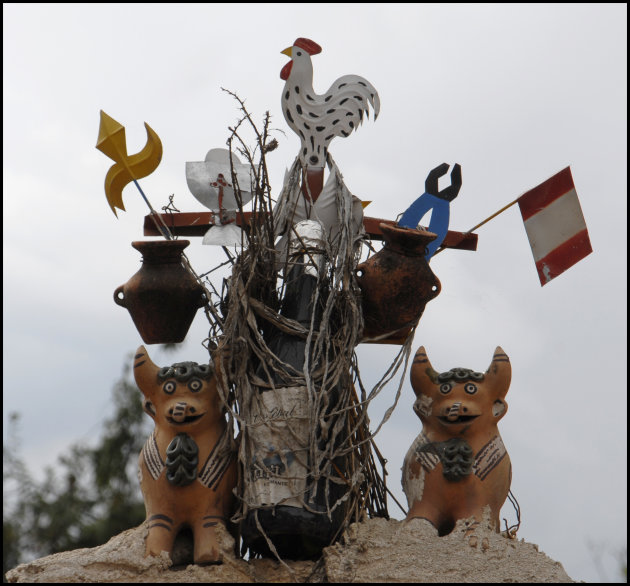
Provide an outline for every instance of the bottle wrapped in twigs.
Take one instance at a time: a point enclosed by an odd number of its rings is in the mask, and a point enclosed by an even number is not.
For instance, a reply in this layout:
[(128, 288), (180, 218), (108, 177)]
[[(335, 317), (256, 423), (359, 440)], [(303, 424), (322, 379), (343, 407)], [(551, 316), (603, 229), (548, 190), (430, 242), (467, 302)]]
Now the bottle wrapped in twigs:
[(247, 438), (250, 443), (251, 457), (247, 478), (246, 501), (253, 505), (240, 525), (244, 545), (256, 554), (268, 555), (272, 552), (269, 540), (280, 557), (295, 559), (317, 557), (322, 548), (330, 543), (343, 518), (343, 507), (337, 507), (329, 514), (331, 506), (341, 495), (342, 482), (331, 483), (323, 470), (332, 468), (323, 453), (327, 443), (326, 429), (332, 425), (331, 412), (337, 401), (335, 389), (327, 389), (325, 398), (321, 396), (320, 382), (325, 358), (315, 352), (315, 339), (318, 334), (327, 293), (321, 279), (323, 256), (322, 242), (323, 230), (318, 222), (306, 220), (294, 226), (296, 236), (290, 247), (289, 263), (285, 275), (285, 290), (279, 315), (287, 319), (271, 329), (266, 341), (271, 355), (270, 360), (262, 360), (257, 370), (258, 392), (251, 405)]

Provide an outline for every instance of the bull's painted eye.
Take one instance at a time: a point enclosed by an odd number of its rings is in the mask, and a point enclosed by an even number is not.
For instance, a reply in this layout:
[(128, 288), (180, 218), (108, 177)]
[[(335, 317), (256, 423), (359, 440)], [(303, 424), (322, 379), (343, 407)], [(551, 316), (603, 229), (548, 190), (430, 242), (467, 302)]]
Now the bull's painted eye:
[(168, 394), (173, 394), (173, 393), (176, 389), (176, 383), (173, 381), (168, 381), (164, 384), (163, 389), (163, 391)]
[(440, 393), (445, 394), (449, 393), (451, 389), (451, 384), (449, 383), (444, 383), (440, 385), (439, 389)]
[(464, 387), (465, 392), (469, 394), (474, 394), (477, 392), (477, 388), (475, 384), (471, 383), (467, 383)]
[(189, 389), (193, 392), (197, 392), (201, 390), (202, 386), (202, 384), (201, 380), (194, 378), (188, 384)]

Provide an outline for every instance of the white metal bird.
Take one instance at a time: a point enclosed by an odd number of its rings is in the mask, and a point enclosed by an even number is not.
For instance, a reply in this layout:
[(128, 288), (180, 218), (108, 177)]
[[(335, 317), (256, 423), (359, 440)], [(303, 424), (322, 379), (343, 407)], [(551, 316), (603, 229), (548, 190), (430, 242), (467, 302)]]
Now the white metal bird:
[(361, 124), (364, 114), (368, 116), (370, 104), (373, 108), (375, 121), (380, 109), (380, 101), (377, 91), (370, 82), (358, 75), (345, 75), (336, 80), (324, 95), (317, 95), (312, 88), (313, 70), (311, 56), (321, 52), (321, 47), (315, 42), (305, 38), (298, 38), (293, 45), (281, 52), (292, 58), (281, 70), (280, 78), (286, 81), (281, 99), (283, 115), (290, 127), (299, 135), (301, 142), (300, 159), (303, 166), (311, 168), (325, 168), (328, 144), (336, 136), (346, 137)]
[(231, 154), (232, 166), (230, 162), (230, 150), (215, 147), (208, 152), (203, 162), (186, 162), (186, 176), (188, 187), (197, 200), (214, 212), (213, 217), (214, 223), (205, 235), (203, 240), (203, 244), (229, 245), (240, 246), (242, 240), (241, 229), (234, 224), (235, 212), (239, 207), (239, 203), (232, 181), (231, 168), (233, 167), (239, 185), (240, 205), (244, 205), (252, 199), (250, 166), (242, 164), (236, 155)]
[[(222, 148), (215, 148), (208, 151), (203, 162), (186, 162), (186, 178), (189, 189), (196, 199), (208, 208), (214, 211), (229, 210), (234, 210), (238, 208), (238, 204), (234, 190), (231, 184), (232, 178), (230, 162), (230, 151)], [(241, 163), (236, 155), (232, 154), (233, 167), (239, 184), (242, 206), (252, 199), (250, 170), (249, 166)]]

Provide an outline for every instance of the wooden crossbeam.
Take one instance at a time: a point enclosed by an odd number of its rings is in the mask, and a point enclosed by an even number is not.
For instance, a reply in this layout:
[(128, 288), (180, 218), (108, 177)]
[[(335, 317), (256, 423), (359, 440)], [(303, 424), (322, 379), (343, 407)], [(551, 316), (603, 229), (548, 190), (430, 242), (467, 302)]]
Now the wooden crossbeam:
[[(166, 225), (174, 236), (195, 237), (203, 237), (210, 227), (215, 225), (214, 212), (181, 212), (160, 214)], [(441, 247), (463, 250), (476, 251), (478, 238), (477, 234), (453, 231), (448, 230)], [(396, 221), (379, 218), (364, 217), (364, 228), (372, 240), (383, 240), (383, 234), (379, 227), (380, 223), (396, 225)], [(144, 236), (162, 236), (150, 214), (144, 217)], [(235, 221), (238, 226), (246, 228), (251, 224), (253, 213), (247, 211), (242, 214), (237, 212)]]

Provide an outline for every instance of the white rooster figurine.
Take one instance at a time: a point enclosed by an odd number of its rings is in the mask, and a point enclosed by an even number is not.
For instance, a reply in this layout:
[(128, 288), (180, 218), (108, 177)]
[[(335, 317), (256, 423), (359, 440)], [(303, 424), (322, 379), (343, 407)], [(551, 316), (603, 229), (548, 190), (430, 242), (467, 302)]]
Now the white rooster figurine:
[(301, 141), (300, 158), (303, 167), (313, 169), (325, 167), (329, 142), (336, 136), (346, 137), (361, 124), (364, 112), (368, 117), (369, 105), (374, 108), (374, 120), (378, 116), (380, 105), (379, 95), (373, 85), (361, 76), (353, 75), (345, 75), (336, 80), (324, 95), (317, 95), (312, 88), (313, 70), (311, 56), (321, 52), (321, 47), (313, 41), (305, 38), (298, 38), (293, 45), (281, 52), (292, 58), (281, 70), (280, 78), (286, 81), (281, 100), (283, 114), (288, 124), (299, 136)]
[[(276, 247), (281, 258), (290, 234), (289, 227), (303, 220), (316, 220), (320, 222), (329, 242), (335, 241), (338, 248), (340, 231), (346, 230), (351, 239), (363, 230), (363, 206), (361, 201), (347, 190), (340, 173), (328, 151), (329, 142), (336, 136), (346, 137), (361, 124), (364, 114), (368, 118), (371, 105), (375, 120), (380, 110), (379, 96), (373, 85), (359, 75), (346, 75), (338, 78), (323, 95), (317, 95), (313, 89), (313, 70), (311, 56), (321, 52), (321, 47), (312, 40), (300, 37), (288, 48), (281, 52), (292, 58), (282, 69), (280, 76), (285, 81), (281, 101), (283, 114), (288, 124), (300, 137), (301, 145), (299, 154), (292, 167), (286, 174), (282, 193), (274, 210), (277, 235), (284, 235)], [(327, 165), (331, 173), (324, 186), (324, 172)], [(342, 208), (349, 211), (349, 215), (341, 217), (340, 212)], [(344, 199), (350, 199), (350, 206), (342, 203)], [(301, 188), (299, 184), (301, 174)]]

